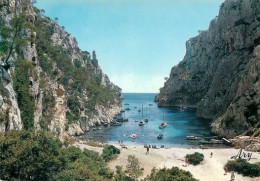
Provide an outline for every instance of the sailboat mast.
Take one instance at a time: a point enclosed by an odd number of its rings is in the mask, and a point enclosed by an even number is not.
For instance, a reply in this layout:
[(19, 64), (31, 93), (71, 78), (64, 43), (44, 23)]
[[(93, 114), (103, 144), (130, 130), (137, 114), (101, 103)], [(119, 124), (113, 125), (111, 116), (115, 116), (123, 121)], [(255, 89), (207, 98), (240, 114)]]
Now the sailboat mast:
[(142, 105), (142, 119), (143, 117), (143, 103)]
[(163, 112), (163, 122), (164, 120), (164, 110)]

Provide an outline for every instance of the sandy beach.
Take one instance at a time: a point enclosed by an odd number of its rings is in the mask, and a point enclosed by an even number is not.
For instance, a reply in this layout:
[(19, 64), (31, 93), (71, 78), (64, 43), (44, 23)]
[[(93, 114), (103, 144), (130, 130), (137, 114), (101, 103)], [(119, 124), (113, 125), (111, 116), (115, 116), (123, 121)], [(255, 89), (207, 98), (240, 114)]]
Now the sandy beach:
[[(141, 165), (144, 169), (144, 174), (138, 179), (141, 179), (148, 175), (153, 167), (160, 168), (164, 167), (169, 168), (176, 166), (180, 168), (191, 172), (195, 178), (201, 181), (230, 181), (230, 173), (224, 176), (224, 166), (231, 157), (238, 154), (239, 149), (230, 148), (216, 149), (204, 149), (206, 150), (199, 149), (177, 148), (168, 148), (150, 149), (149, 154), (146, 154), (146, 150), (143, 146), (139, 145), (126, 145), (128, 149), (122, 148), (118, 145), (114, 145), (119, 148), (120, 148), (121, 152), (117, 159), (113, 160), (109, 162), (109, 166), (111, 170), (116, 171), (115, 167), (118, 165), (125, 167), (127, 163), (127, 159), (128, 155), (135, 155), (138, 159)], [(191, 154), (195, 152), (199, 152), (204, 154), (204, 161), (200, 164), (196, 166), (190, 165), (184, 168), (184, 159), (186, 154)], [(256, 178), (244, 177), (238, 174), (235, 174), (235, 181), (260, 181), (260, 178)], [(260, 162), (260, 153), (252, 153), (252, 159), (248, 162), (253, 163)], [(213, 157), (211, 159), (210, 156), (211, 151), (213, 153)], [(245, 153), (250, 153), (249, 151)]]

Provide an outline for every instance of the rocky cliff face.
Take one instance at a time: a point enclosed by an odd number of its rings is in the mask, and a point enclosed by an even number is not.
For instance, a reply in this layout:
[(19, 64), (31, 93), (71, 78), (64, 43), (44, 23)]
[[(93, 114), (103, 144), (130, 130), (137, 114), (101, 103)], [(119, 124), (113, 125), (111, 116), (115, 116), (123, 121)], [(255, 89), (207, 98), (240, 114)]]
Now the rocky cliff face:
[(260, 104), (260, 8), (260, 0), (227, 0), (220, 6), (219, 16), (212, 20), (208, 30), (200, 32), (198, 36), (187, 41), (186, 46), (186, 54), (183, 60), (177, 66), (173, 67), (169, 78), (155, 99), (159, 102), (159, 106), (178, 106), (181, 104), (188, 106), (197, 108), (197, 116), (213, 120), (212, 125), (212, 131), (217, 134), (229, 137), (233, 137), (240, 134), (259, 134)]
[(0, 132), (16, 129), (29, 129), (33, 128), (40, 129), (46, 129), (62, 137), (69, 135), (79, 135), (84, 133), (91, 126), (112, 120), (113, 116), (121, 111), (121, 89), (110, 82), (108, 78), (102, 71), (98, 63), (95, 52), (91, 55), (86, 51), (81, 51), (78, 46), (75, 38), (74, 38), (54, 21), (43, 15), (43, 11), (32, 6), (29, 0), (0, 0)]

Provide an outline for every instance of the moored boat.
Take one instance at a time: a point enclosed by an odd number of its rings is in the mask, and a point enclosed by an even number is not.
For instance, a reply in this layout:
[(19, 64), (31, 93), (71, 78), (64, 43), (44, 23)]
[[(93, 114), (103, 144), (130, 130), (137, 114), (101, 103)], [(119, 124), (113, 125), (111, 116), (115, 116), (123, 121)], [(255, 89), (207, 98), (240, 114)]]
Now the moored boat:
[(222, 140), (217, 140), (213, 139), (209, 141), (202, 141), (199, 143), (204, 144), (224, 144), (224, 141)]
[(159, 127), (161, 129), (165, 128), (167, 125), (165, 122), (162, 122)]
[(141, 120), (139, 123), (139, 126), (143, 126), (144, 124), (143, 120), (142, 122)]
[(131, 109), (130, 108), (126, 108), (125, 111), (130, 111)]
[(186, 139), (189, 140), (199, 140), (201, 138), (197, 136), (186, 136)]
[(200, 149), (209, 149), (209, 147), (201, 145), (200, 144)]
[(163, 138), (163, 134), (161, 132), (157, 137), (157, 139), (162, 139)]
[(122, 122), (127, 122), (128, 120), (128, 118), (124, 118), (123, 117)]
[(137, 136), (136, 134), (132, 134), (131, 133), (130, 138), (134, 139), (138, 137)]
[(104, 126), (108, 126), (108, 122), (104, 122), (103, 125)]
[(119, 126), (123, 125), (119, 122), (114, 122), (109, 125), (113, 126)]
[(144, 122), (148, 122), (149, 121), (147, 117), (146, 119), (145, 117)]

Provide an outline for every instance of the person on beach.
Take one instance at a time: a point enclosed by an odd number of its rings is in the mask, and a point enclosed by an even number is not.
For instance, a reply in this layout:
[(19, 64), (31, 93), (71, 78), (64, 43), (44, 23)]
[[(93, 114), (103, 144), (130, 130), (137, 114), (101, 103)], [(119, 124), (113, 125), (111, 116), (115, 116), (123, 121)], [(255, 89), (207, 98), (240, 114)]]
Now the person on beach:
[(225, 171), (224, 175), (227, 175), (228, 169), (227, 167), (224, 167), (224, 171)]
[(234, 181), (235, 177), (234, 171), (232, 171), (231, 174), (231, 181)]
[(149, 154), (149, 147), (147, 147), (147, 151), (146, 154)]
[(185, 156), (185, 166), (189, 166), (189, 163), (188, 158), (189, 157)]
[(213, 152), (210, 153), (210, 158), (214, 157), (213, 156)]

